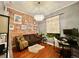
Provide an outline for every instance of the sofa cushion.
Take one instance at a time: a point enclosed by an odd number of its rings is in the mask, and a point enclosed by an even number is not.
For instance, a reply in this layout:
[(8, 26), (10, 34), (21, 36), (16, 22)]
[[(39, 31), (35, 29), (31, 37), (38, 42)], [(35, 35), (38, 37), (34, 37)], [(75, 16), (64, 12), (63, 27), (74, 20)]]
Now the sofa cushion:
[(32, 33), (29, 37), (31, 41), (31, 42), (35, 42), (36, 38)]
[(23, 35), (23, 36), (25, 39), (26, 40), (29, 42), (30, 41), (29, 36), (30, 35)]

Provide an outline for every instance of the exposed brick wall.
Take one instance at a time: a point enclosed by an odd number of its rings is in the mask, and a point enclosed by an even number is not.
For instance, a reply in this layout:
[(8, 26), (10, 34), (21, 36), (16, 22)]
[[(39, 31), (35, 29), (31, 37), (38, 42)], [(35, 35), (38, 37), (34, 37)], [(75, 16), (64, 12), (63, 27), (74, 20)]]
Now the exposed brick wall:
[[(13, 24), (14, 26), (14, 30), (10, 31), (10, 35), (12, 39), (16, 36), (27, 34), (32, 34), (36, 33), (37, 24), (33, 17), (27, 14), (22, 13), (12, 9), (8, 8), (9, 13), (10, 17), (10, 24)], [(14, 21), (14, 14), (21, 15), (22, 17), (22, 24), (15, 24)], [(21, 30), (21, 26), (23, 24), (31, 24), (31, 28), (27, 30), (23, 30), (25, 31)], [(20, 27), (19, 29), (16, 27)], [(13, 39), (13, 41), (14, 41), (14, 40)]]

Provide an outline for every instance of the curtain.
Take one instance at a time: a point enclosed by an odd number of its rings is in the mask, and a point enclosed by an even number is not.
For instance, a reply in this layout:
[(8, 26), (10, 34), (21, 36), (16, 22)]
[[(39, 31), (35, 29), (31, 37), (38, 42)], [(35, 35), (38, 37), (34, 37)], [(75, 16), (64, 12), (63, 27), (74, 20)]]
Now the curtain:
[(60, 33), (60, 28), (59, 19), (59, 15), (57, 16), (55, 16), (47, 19), (46, 22), (46, 29), (47, 33)]

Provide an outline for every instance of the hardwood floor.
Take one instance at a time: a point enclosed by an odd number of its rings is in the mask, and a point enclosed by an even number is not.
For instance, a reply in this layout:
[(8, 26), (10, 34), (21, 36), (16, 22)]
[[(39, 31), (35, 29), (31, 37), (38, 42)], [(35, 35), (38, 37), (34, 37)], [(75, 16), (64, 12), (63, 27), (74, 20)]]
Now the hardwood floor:
[(20, 52), (17, 52), (17, 51), (13, 49), (13, 54), (14, 58), (59, 58), (59, 55), (56, 51), (60, 49), (56, 48), (55, 47), (44, 43), (39, 43), (43, 46), (45, 46), (45, 48), (44, 48), (37, 53), (33, 53), (28, 51), (28, 48), (27, 48), (24, 50)]

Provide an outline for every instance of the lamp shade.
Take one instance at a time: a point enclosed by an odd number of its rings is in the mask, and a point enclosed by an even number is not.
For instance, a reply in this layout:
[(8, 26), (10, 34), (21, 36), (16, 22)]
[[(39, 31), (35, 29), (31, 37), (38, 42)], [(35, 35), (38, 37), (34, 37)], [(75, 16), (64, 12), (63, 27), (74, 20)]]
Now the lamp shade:
[(36, 21), (40, 21), (44, 20), (44, 15), (35, 15), (34, 18)]

